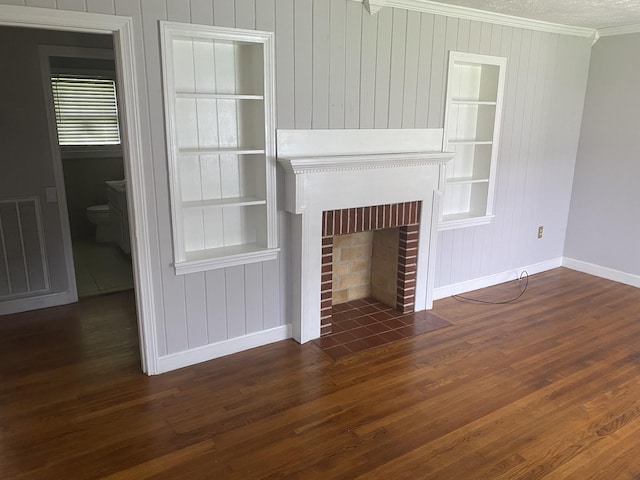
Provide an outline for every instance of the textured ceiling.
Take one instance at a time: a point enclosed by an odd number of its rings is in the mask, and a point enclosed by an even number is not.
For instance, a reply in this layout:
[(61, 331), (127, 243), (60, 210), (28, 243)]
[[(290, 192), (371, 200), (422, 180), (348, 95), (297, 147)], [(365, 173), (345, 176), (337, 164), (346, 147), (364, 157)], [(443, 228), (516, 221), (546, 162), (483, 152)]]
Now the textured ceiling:
[(579, 27), (596, 28), (613, 27), (634, 24), (640, 24), (640, 0), (435, 0), (439, 3), (462, 6), (482, 10), (520, 17)]

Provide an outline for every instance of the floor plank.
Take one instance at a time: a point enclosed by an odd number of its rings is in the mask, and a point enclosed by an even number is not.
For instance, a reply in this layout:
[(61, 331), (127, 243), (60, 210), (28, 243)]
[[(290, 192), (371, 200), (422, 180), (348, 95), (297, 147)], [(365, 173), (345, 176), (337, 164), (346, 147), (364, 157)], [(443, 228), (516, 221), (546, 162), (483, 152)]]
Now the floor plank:
[[(155, 377), (140, 374), (134, 299), (131, 291), (89, 298), (74, 305), (0, 318), (0, 479), (251, 479), (255, 478), (362, 479), (632, 479), (640, 477), (640, 290), (562, 268), (530, 277), (527, 293), (516, 302), (503, 305), (480, 305), (449, 299), (437, 301), (432, 312), (453, 325), (334, 360), (312, 342), (301, 346), (292, 341), (280, 342)], [(511, 282), (467, 295), (495, 302), (518, 294), (523, 282)]]

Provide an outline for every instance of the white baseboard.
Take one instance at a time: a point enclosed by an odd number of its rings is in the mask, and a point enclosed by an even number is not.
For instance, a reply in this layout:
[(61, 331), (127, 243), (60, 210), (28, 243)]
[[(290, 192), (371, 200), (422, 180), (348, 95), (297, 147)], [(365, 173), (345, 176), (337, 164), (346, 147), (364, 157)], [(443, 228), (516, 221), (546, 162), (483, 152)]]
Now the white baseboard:
[(68, 292), (60, 292), (62, 293), (47, 294), (38, 296), (2, 301), (0, 301), (0, 315), (6, 315), (45, 308), (53, 307), (77, 302), (77, 296)]
[(640, 288), (640, 276), (605, 267), (582, 261), (566, 257), (563, 257), (562, 266), (578, 271), (621, 283)]
[(434, 289), (434, 300), (445, 298), (475, 290), (492, 286), (519, 278), (519, 277), (524, 270), (531, 275), (563, 266), (562, 256), (554, 259), (495, 274), (437, 288)]
[(192, 365), (267, 344), (291, 338), (292, 334), (291, 325), (284, 325), (279, 327), (207, 345), (165, 356), (159, 357), (157, 364), (158, 369), (157, 374), (162, 373)]

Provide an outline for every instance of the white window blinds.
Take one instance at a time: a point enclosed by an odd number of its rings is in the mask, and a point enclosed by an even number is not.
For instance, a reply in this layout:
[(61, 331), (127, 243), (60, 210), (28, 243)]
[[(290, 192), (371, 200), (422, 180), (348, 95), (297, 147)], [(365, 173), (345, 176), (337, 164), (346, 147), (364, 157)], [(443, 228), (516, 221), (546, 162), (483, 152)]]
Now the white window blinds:
[(58, 74), (54, 74), (51, 78), (59, 145), (120, 145), (120, 138), (115, 83), (111, 78)]

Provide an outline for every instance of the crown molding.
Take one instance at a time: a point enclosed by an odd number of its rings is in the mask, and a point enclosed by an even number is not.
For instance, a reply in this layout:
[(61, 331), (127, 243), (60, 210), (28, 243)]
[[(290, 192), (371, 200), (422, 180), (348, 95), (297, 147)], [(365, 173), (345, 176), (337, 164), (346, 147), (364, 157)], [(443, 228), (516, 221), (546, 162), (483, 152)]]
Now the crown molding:
[(631, 25), (620, 26), (612, 27), (607, 27), (601, 28), (597, 30), (599, 37), (614, 36), (627, 34), (640, 33), (640, 24), (633, 24)]
[[(372, 15), (376, 14), (383, 6), (386, 6), (386, 0), (362, 0), (362, 2), (369, 13)], [(355, 1), (359, 1), (361, 0), (357, 0)]]
[(597, 35), (597, 29), (577, 27), (530, 19), (454, 5), (443, 4), (428, 0), (353, 0), (363, 4), (372, 16), (385, 6), (465, 19), (492, 23), (510, 27), (521, 28), (545, 32), (589, 38), (595, 39)]

